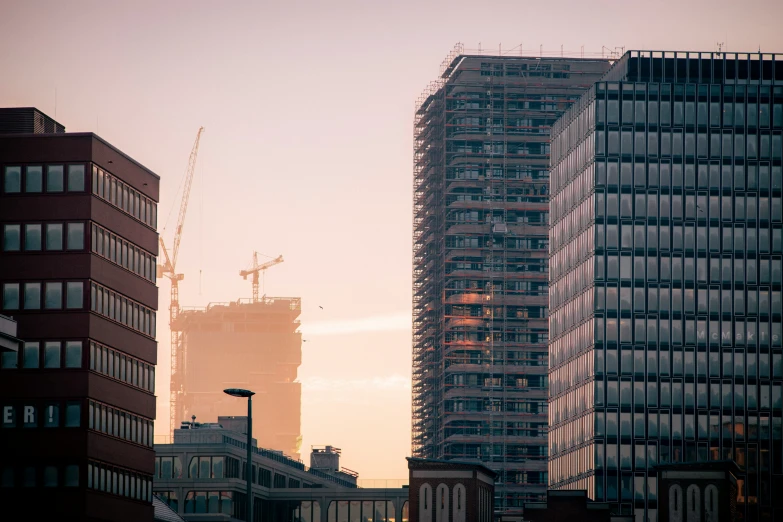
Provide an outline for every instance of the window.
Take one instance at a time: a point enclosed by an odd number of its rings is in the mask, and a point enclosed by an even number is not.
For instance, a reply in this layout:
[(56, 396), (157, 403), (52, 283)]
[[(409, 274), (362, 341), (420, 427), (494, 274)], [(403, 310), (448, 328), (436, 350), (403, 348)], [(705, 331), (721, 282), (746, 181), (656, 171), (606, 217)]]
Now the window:
[(47, 251), (55, 251), (63, 249), (63, 224), (46, 224), (46, 247)]
[(23, 473), (22, 482), (23, 487), (36, 487), (36, 471), (35, 467), (28, 466), (23, 469)]
[(43, 191), (43, 168), (40, 166), (26, 166), (25, 187), (25, 193), (39, 193)]
[(52, 341), (48, 341), (44, 343), (44, 368), (59, 368), (61, 365), (61, 347), (60, 342)]
[(25, 226), (25, 251), (41, 251), (41, 224), (29, 224)]
[(64, 471), (64, 478), (63, 485), (66, 487), (79, 487), (79, 467), (76, 465), (66, 465)]
[(80, 427), (81, 408), (81, 404), (78, 402), (72, 401), (66, 403), (65, 410), (65, 427)]
[(79, 192), (85, 190), (85, 165), (68, 165), (68, 192)]
[(24, 283), (24, 309), (29, 310), (36, 309), (40, 309), (41, 305), (41, 283)]
[(21, 190), (21, 167), (17, 166), (5, 166), (4, 187), (5, 193), (19, 193)]
[(97, 176), (97, 184), (93, 182), (93, 192), (100, 197), (126, 212), (146, 224), (152, 228), (156, 228), (157, 214), (156, 203), (142, 195), (108, 173), (100, 169), (95, 169)]
[(19, 309), (20, 305), (19, 294), (19, 283), (5, 283), (3, 286), (3, 306), (4, 310), (15, 310)]
[(14, 487), (14, 469), (9, 466), (4, 466), (0, 471), (0, 488), (9, 488)]
[(65, 358), (65, 368), (81, 368), (82, 364), (82, 341), (66, 341)]
[(54, 466), (45, 466), (44, 469), (43, 482), (44, 480), (43, 487), (57, 487), (58, 483), (57, 476), (57, 468)]
[(8, 351), (10, 352), (3, 352), (0, 356), (0, 368), (7, 369), (16, 369), (18, 366), (18, 352)]
[(77, 309), (83, 307), (83, 282), (67, 282), (67, 297), (66, 308), (71, 309)]
[(47, 168), (47, 192), (64, 192), (64, 173), (62, 165), (49, 165)]
[(25, 342), (23, 350), (23, 368), (39, 368), (39, 342)]
[(21, 225), (16, 224), (14, 225), (4, 225), (3, 244), (3, 251), (19, 251), (21, 248)]
[(47, 282), (45, 285), (45, 309), (62, 309), (62, 282)]
[(67, 242), (67, 246), (68, 250), (80, 250), (84, 248), (84, 223), (68, 223), (67, 227), (68, 231)]

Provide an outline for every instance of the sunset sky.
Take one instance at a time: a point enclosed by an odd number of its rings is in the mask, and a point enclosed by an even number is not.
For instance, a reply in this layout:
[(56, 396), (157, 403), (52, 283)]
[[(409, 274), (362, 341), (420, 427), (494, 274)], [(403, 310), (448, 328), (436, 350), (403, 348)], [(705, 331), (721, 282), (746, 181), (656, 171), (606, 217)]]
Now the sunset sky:
[[(249, 265), (254, 250), (286, 260), (266, 273), (266, 294), (302, 297), (303, 362), (301, 366), (303, 457), (306, 461), (310, 445), (330, 444), (343, 448), (343, 464), (368, 479), (407, 478), (405, 456), (410, 454), (410, 361), (412, 173), (412, 126), (414, 102), (457, 41), (469, 48), (510, 49), (522, 44), (528, 55), (544, 52), (600, 53), (602, 48), (713, 51), (721, 41), (727, 51), (783, 52), (783, 1), (771, 0), (537, 2), (518, 1), (228, 1), (0, 1), (0, 106), (35, 106), (64, 124), (69, 132), (93, 131), (161, 176), (160, 230), (170, 244), (181, 194), (177, 193), (199, 125), (205, 127), (178, 265), (185, 278), (180, 287), (182, 306), (197, 306), (251, 296), (251, 285), (237, 274)], [(168, 281), (160, 280), (157, 434), (168, 434), (169, 366)]]

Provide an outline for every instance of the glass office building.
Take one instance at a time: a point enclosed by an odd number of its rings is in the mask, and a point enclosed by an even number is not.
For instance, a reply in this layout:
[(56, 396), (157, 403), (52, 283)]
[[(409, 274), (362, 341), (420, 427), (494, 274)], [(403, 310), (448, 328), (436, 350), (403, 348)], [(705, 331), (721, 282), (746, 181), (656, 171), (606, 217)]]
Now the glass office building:
[(593, 499), (617, 503), (618, 510), (636, 515), (638, 520), (657, 520), (658, 488), (654, 466), (665, 463), (734, 459), (744, 472), (739, 482), (738, 507), (748, 521), (772, 514), (773, 494), (782, 486), (783, 358), (781, 339), (781, 256), (783, 252), (782, 162), (783, 156), (783, 57), (765, 54), (629, 52), (555, 124), (552, 133), (551, 171), (549, 477), (554, 489), (587, 489)]

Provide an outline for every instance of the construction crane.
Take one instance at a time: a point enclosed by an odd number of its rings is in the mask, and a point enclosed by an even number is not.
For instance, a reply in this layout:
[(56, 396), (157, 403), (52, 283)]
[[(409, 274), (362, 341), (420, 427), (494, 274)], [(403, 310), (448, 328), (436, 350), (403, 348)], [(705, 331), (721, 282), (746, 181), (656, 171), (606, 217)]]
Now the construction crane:
[(252, 275), (253, 303), (258, 302), (259, 278), (259, 273), (264, 273), (267, 269), (284, 261), (282, 255), (267, 262), (260, 265), (258, 263), (258, 252), (254, 252), (252, 265), (249, 269), (240, 271), (240, 276), (242, 276), (244, 280), (247, 280), (248, 275)]
[(190, 155), (184, 181), (183, 194), (173, 241), (173, 247), (170, 254), (161, 235), (159, 240), (164, 259), (163, 265), (157, 265), (157, 277), (168, 277), (171, 282), (170, 316), (171, 346), (170, 427), (172, 432), (176, 426), (177, 403), (178, 395), (182, 392), (177, 384), (179, 380), (177, 374), (180, 366), (179, 362), (184, 359), (184, 354), (180, 353), (179, 333), (174, 326), (180, 311), (180, 306), (178, 294), (178, 283), (184, 279), (184, 274), (177, 274), (176, 269), (177, 259), (182, 237), (184, 222), (194, 175), (200, 140), (204, 128), (200, 127)]

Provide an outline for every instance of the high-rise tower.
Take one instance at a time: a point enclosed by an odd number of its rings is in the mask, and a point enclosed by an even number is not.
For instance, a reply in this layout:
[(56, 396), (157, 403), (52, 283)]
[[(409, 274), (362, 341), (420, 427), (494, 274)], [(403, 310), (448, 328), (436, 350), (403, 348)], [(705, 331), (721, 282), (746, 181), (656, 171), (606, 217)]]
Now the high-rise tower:
[(415, 116), (414, 184), (413, 421), (412, 449), (415, 457), (446, 459), (478, 458), (500, 474), (495, 503), (500, 510), (542, 497), (546, 490), (547, 287), (549, 133), (551, 124), (610, 67), (605, 60), (469, 55), (459, 47), (444, 61), (441, 77), (418, 99)]
[[(634, 52), (628, 53), (553, 126), (550, 269), (550, 486), (560, 489), (587, 489), (592, 499), (612, 502), (641, 521), (656, 520), (659, 497), (656, 464), (734, 459), (744, 474), (738, 481), (738, 508), (749, 521), (772, 513), (773, 493), (783, 491), (783, 346), (781, 342), (781, 257), (783, 253), (783, 57), (763, 54)], [(706, 491), (694, 491), (681, 504), (681, 509), (705, 509)]]

